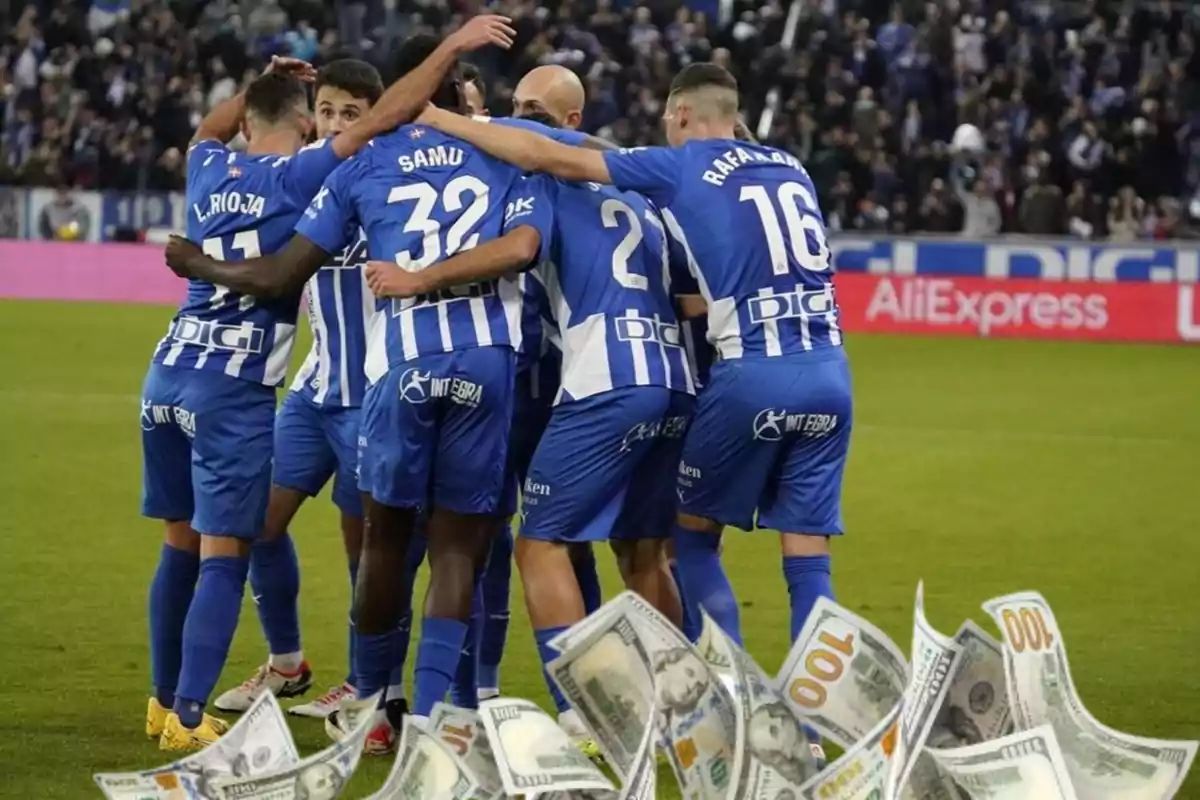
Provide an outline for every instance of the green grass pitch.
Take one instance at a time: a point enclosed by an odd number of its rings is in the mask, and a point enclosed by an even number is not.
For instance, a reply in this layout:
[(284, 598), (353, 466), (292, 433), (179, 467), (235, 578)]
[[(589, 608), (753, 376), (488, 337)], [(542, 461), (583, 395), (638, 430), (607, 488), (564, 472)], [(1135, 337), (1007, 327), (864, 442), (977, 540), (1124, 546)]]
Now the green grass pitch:
[[(1003, 592), (1038, 588), (1056, 608), (1083, 700), (1101, 720), (1122, 730), (1159, 737), (1200, 738), (1200, 592), (1200, 348), (850, 336), (857, 409), (844, 506), (849, 534), (835, 545), (835, 585), (839, 600), (884, 628), (907, 651), (915, 585), (923, 577), (932, 622), (950, 634), (967, 615), (985, 623), (979, 603)], [(171, 314), (166, 308), (0, 302), (0, 710), (0, 797), (43, 800), (99, 796), (89, 777), (93, 771), (150, 768), (165, 760), (141, 732), (149, 678), (144, 599), (159, 547), (159, 523), (138, 517), (140, 460), (137, 398), (147, 361)], [(322, 689), (344, 672), (348, 588), (334, 509), (324, 496), (305, 507), (293, 529), (303, 563), (302, 616), (305, 648)], [(787, 603), (774, 536), (760, 532), (727, 537), (726, 561), (740, 596), (748, 646), (767, 671), (778, 669), (787, 648)], [(547, 701), (519, 591), (514, 590), (512, 627), (502, 678), (504, 692)], [(249, 597), (221, 689), (247, 677), (265, 651)], [(360, 768), (348, 797), (362, 797), (380, 786), (391, 763), (370, 759)], [(312, 720), (294, 720), (292, 731), (305, 753), (325, 746), (323, 727)], [(610, 558), (601, 557), (606, 591), (618, 589)], [(1200, 799), (1200, 776), (1193, 775), (1180, 796)], [(667, 775), (660, 796), (675, 796)]]

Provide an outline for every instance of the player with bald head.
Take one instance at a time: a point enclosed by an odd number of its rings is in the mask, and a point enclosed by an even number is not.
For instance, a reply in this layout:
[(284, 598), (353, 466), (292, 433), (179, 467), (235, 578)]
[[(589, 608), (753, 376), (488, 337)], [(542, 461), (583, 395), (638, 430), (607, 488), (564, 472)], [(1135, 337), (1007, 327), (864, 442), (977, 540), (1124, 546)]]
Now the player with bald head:
[(583, 84), (577, 75), (568, 68), (558, 65), (543, 65), (535, 68), (525, 75), (518, 84), (513, 94), (513, 117), (528, 117), (543, 113), (549, 115), (560, 127), (574, 130), (579, 128), (586, 99)]

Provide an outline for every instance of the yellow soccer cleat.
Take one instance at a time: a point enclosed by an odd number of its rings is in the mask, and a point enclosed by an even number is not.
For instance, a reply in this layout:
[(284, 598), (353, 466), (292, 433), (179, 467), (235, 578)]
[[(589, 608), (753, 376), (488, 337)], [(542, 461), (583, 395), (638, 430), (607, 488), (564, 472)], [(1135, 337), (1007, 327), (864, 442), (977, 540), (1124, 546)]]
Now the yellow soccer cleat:
[(604, 755), (593, 738), (574, 739), (573, 743), (582, 753), (598, 766), (603, 766), (605, 763)]
[(228, 729), (228, 723), (205, 714), (200, 725), (193, 730), (183, 726), (177, 714), (170, 711), (159, 739), (159, 748), (164, 751), (185, 752), (202, 750), (217, 741)]
[[(147, 737), (151, 739), (160, 738), (165, 727), (168, 716), (172, 713), (170, 709), (162, 705), (155, 697), (150, 697), (148, 704), (145, 729)], [(204, 714), (204, 721), (221, 735), (228, 731), (230, 724), (219, 718)]]

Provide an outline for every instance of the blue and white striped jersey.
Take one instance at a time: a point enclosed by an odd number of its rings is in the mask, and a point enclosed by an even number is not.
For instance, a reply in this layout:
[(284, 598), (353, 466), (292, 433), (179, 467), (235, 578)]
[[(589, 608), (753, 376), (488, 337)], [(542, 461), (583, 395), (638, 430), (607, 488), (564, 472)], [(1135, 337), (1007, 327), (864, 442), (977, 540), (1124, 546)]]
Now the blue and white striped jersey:
[[(537, 368), (538, 374), (529, 376), (534, 383), (533, 396), (538, 397), (551, 386), (546, 382), (554, 380), (553, 389), (557, 391), (557, 374), (550, 375), (562, 362), (556, 346), (548, 346), (543, 340), (544, 320), (547, 314), (545, 292), (540, 282), (524, 275), (519, 280), (523, 295), (522, 341), (519, 351), (518, 373)], [(531, 131), (571, 146), (578, 146), (588, 139), (587, 135), (574, 129), (553, 128), (538, 122), (517, 117), (502, 117), (492, 118), (478, 115), (474, 120)], [(546, 358), (551, 359), (545, 368), (538, 368), (539, 362)]]
[(536, 274), (545, 286), (550, 312), (557, 324), (563, 357), (561, 386), (556, 402), (580, 399), (618, 388), (637, 386), (662, 386), (694, 394), (694, 386), (682, 345), (671, 290), (669, 243), (656, 209), (642, 196), (595, 184), (570, 184), (542, 175), (525, 178), (511, 192), (505, 215), (506, 231), (525, 225), (533, 226), (541, 236), (541, 252)]
[[(505, 197), (521, 171), (482, 153), (469, 145), (426, 126), (406, 125), (378, 138), (330, 175), (295, 229), (330, 254), (338, 252), (349, 243), (348, 231), (357, 223), (366, 233), (370, 259), (395, 261), (402, 269), (420, 271), (459, 251), (469, 249), (500, 235)], [(368, 382), (374, 383), (390, 369), (422, 356), (486, 346), (520, 347), (522, 295), (516, 278), (503, 278), (402, 300), (382, 300), (368, 334), (366, 368)]]
[(357, 228), (357, 238), (309, 279), (304, 291), (305, 304), (313, 337), (312, 346), (292, 384), (292, 390), (300, 392), (315, 405), (333, 407), (360, 407), (366, 387), (365, 367), (367, 331), (375, 314), (375, 298), (366, 283), (364, 269), (367, 259), (366, 235)]
[[(303, 149), (294, 157), (237, 154), (220, 142), (205, 141), (194, 144), (187, 155), (187, 236), (212, 258), (242, 260), (276, 252), (291, 238), (294, 226), (325, 178), (341, 163), (326, 140)], [(231, 376), (274, 386), (283, 384), (294, 342), (299, 296), (264, 302), (205, 281), (189, 280), (187, 296), (153, 355), (153, 362), (170, 367), (216, 370)]]
[(690, 268), (708, 305), (708, 337), (722, 359), (791, 355), (843, 345), (823, 220), (811, 179), (795, 157), (773, 148), (744, 142), (711, 139), (691, 141), (679, 148), (654, 147), (604, 153), (614, 186), (644, 193), (662, 209), (667, 228), (685, 247)]

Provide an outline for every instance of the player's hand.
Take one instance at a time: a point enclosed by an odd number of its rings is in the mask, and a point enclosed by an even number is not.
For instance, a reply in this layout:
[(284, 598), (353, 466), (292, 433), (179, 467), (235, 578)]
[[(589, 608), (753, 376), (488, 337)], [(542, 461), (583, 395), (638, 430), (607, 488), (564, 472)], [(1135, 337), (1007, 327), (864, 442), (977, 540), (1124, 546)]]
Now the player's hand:
[(510, 25), (512, 20), (505, 16), (485, 14), (472, 18), (447, 38), (447, 42), (459, 53), (474, 51), (488, 44), (493, 44), (505, 49), (510, 48), (517, 33)]
[(201, 249), (186, 238), (176, 235), (171, 235), (165, 249), (166, 264), (178, 276), (184, 278), (191, 278), (189, 266), (192, 259), (203, 254)]
[(315, 68), (307, 62), (296, 58), (280, 56), (272, 56), (271, 61), (266, 68), (264, 74), (271, 72), (279, 72), (292, 75), (304, 82), (311, 83), (315, 81), (317, 72)]
[(369, 287), (377, 297), (410, 298), (426, 293), (428, 290), (419, 273), (409, 272), (398, 267), (395, 263), (384, 261), (369, 261), (366, 268), (366, 278)]

